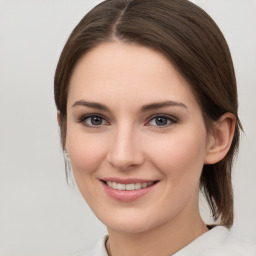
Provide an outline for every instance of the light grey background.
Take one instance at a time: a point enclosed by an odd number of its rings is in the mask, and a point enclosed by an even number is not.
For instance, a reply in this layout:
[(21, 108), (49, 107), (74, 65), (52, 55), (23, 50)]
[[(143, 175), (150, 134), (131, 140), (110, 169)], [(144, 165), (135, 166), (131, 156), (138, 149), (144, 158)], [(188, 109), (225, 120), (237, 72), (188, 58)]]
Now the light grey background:
[[(93, 215), (76, 189), (70, 188), (66, 184), (53, 96), (53, 78), (57, 60), (67, 38), (73, 28), (89, 9), (101, 1), (69, 0), (0, 0), (0, 256), (51, 256), (68, 255), (74, 251), (81, 248), (106, 233), (106, 229)], [(231, 48), (237, 76), (240, 105), (240, 116), (245, 130), (245, 134), (242, 139), (240, 154), (234, 171), (235, 211), (236, 218), (233, 231), (252, 240), (256, 243), (256, 188), (255, 184), (256, 178), (255, 160), (256, 156), (256, 75), (256, 2), (252, 0), (193, 0), (200, 6), (208, 12), (215, 20), (222, 30)], [(207, 216), (207, 210), (202, 207), (203, 216)]]

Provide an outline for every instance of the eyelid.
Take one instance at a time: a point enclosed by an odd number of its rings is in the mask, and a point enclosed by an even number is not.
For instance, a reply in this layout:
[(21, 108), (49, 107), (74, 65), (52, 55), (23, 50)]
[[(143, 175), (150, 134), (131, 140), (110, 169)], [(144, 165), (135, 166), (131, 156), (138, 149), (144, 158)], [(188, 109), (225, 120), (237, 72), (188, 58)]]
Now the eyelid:
[(85, 126), (91, 128), (99, 128), (105, 125), (108, 125), (109, 123), (109, 122), (106, 117), (101, 114), (97, 113), (89, 113), (91, 114), (86, 114), (81, 116), (78, 120), (79, 123), (81, 123), (85, 122), (86, 119), (92, 117), (99, 117), (103, 119), (105, 121), (106, 121), (107, 124), (96, 125), (82, 124)]
[[(175, 117), (171, 115), (167, 114), (154, 114), (148, 118), (148, 120), (145, 125), (148, 126), (154, 126), (158, 128), (164, 128), (175, 124), (179, 121), (178, 118)], [(110, 123), (108, 119), (103, 115), (98, 113), (92, 113), (88, 114), (85, 114), (78, 118), (77, 122), (79, 123), (83, 123), (87, 118), (94, 117), (99, 117), (103, 119), (107, 124), (95, 125), (83, 124), (84, 126), (94, 128), (99, 128), (105, 125), (109, 125)], [(155, 118), (158, 118), (156, 117), (162, 117), (167, 119), (172, 123), (170, 124), (164, 125), (162, 126), (152, 125), (148, 124)]]
[(149, 123), (154, 119), (158, 117), (163, 117), (171, 121), (171, 124), (168, 124), (163, 126), (151, 125), (152, 126), (159, 128), (165, 128), (171, 125), (173, 125), (177, 123), (178, 123), (179, 120), (177, 120), (179, 119), (171, 115), (165, 114), (156, 114), (152, 116), (151, 116), (146, 123), (146, 126), (150, 126), (150, 124)]

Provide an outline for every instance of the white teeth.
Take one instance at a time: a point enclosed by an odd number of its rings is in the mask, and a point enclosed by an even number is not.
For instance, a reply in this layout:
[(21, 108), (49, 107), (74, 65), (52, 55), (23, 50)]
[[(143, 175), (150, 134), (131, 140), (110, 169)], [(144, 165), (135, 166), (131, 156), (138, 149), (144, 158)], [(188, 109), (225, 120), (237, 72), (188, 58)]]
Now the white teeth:
[(126, 190), (134, 190), (135, 189), (135, 185), (133, 184), (126, 184)]
[(125, 190), (126, 185), (125, 184), (117, 183), (117, 189), (120, 190)]
[(112, 182), (112, 188), (117, 189), (117, 183), (116, 182)]
[(152, 185), (154, 183), (152, 182), (147, 182), (149, 183), (143, 182), (145, 183), (139, 183), (125, 184), (119, 183), (108, 181), (106, 181), (106, 184), (110, 187), (114, 189), (121, 190), (130, 190), (128, 191), (134, 190), (138, 190), (144, 188), (145, 188)]
[(142, 185), (141, 183), (136, 183), (135, 185), (135, 189), (141, 189)]
[(147, 183), (142, 183), (142, 188), (143, 188), (147, 187)]

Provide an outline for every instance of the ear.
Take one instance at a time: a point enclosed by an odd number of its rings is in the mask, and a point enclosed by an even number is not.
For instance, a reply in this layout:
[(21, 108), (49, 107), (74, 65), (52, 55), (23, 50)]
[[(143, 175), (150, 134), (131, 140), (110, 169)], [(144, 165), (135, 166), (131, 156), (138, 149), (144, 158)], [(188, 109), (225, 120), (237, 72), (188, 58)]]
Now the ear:
[(61, 115), (60, 111), (57, 111), (57, 121), (59, 126), (61, 126)]
[(229, 150), (234, 136), (236, 119), (234, 115), (230, 113), (225, 113), (215, 122), (214, 127), (214, 131), (210, 135), (207, 154), (205, 158), (205, 164), (214, 164), (220, 161), (225, 157)]

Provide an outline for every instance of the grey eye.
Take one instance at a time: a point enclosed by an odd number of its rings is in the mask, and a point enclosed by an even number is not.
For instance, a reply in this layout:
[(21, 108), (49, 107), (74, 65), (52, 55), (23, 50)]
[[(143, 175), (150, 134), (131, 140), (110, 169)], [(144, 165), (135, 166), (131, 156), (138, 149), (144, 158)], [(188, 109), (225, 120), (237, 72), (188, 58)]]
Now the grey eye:
[(94, 125), (101, 125), (103, 123), (103, 119), (102, 118), (97, 116), (94, 116), (89, 118), (91, 124)]
[(169, 120), (165, 117), (160, 116), (155, 118), (155, 122), (157, 126), (162, 126), (166, 125), (171, 121)]
[(99, 126), (107, 124), (107, 121), (103, 118), (100, 116), (95, 115), (91, 115), (91, 116), (84, 117), (82, 121), (83, 122), (88, 126)]
[(178, 123), (176, 122), (178, 121), (173, 118), (168, 116), (164, 116), (158, 115), (160, 116), (154, 116), (156, 117), (152, 118), (148, 124), (152, 126), (155, 126), (159, 127), (163, 126), (167, 126), (171, 124)]

